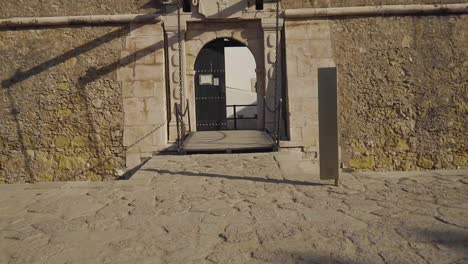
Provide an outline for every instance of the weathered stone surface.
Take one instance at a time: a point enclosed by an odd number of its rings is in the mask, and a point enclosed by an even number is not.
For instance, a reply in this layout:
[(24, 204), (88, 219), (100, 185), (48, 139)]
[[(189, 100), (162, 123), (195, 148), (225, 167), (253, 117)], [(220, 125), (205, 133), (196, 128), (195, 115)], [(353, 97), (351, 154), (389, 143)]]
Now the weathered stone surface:
[[(119, 61), (122, 39), (129, 31), (127, 27), (107, 27), (85, 28), (72, 27), (64, 28), (31, 29), (5, 31), (0, 32), (0, 57), (2, 61), (0, 68), (0, 142), (4, 142), (0, 150), (0, 182), (8, 182), (68, 180), (113, 178), (124, 165), (124, 153), (122, 138), (123, 120), (121, 94), (121, 86), (117, 81), (115, 63)], [(0, 16), (7, 16), (25, 8), (10, 9), (14, 2), (2, 3)]]
[(144, 0), (125, 0), (121, 1), (93, 0), (77, 0), (72, 2), (60, 0), (52, 0), (24, 2), (12, 0), (4, 0), (2, 3), (2, 8), (0, 11), (0, 18), (19, 17), (50, 16), (84, 15), (119, 14), (146, 13), (151, 13), (160, 9), (161, 5), (160, 1)]
[(346, 263), (465, 263), (467, 258), (468, 214), (468, 170), (409, 173), (369, 173), (341, 174), (341, 187), (333, 187), (330, 182), (319, 181), (316, 175), (301, 175), (294, 164), (301, 162), (301, 152), (280, 152), (273, 154), (158, 156), (148, 161), (143, 168), (128, 181), (100, 182), (45, 183), (30, 185), (0, 185), (0, 263), (9, 263), (123, 263)]
[[(466, 16), (444, 16), (384, 17), (323, 20), (286, 21), (286, 63), (288, 74), (288, 122), (291, 140), (284, 145), (309, 148), (318, 146), (317, 89), (317, 68), (338, 64), (340, 92), (342, 158), (345, 166), (373, 170), (413, 170), (467, 167), (465, 120), (468, 100), (466, 90), (467, 61)], [(123, 145), (124, 126), (164, 125), (167, 118), (166, 96), (176, 100), (179, 94), (166, 95), (163, 35), (162, 26), (148, 25), (55, 28), (51, 27), (4, 30), (0, 31), (0, 117), (0, 183), (49, 180), (114, 178), (123, 169), (126, 150)], [(195, 58), (203, 45), (216, 38), (232, 37), (246, 43), (253, 52), (257, 63), (260, 87), (267, 83), (266, 95), (259, 93), (260, 108), (263, 95), (272, 96), (272, 81), (264, 78), (274, 76), (273, 61), (275, 40), (272, 21), (265, 36), (259, 21), (237, 22), (233, 23), (216, 22), (189, 24), (185, 43), (187, 72), (192, 72)], [(110, 2), (79, 0), (70, 3), (59, 0), (44, 0), (39, 3), (9, 0), (3, 0), (0, 18), (26, 16), (55, 16), (93, 14), (152, 13), (160, 7), (158, 1), (128, 0)], [(284, 0), (283, 8), (293, 8), (381, 4), (435, 3), (453, 3), (457, 0), (433, 1), (429, 0), (397, 1), (384, 0), (322, 1)], [(140, 150), (139, 159), (165, 147), (168, 135), (159, 132), (152, 135), (153, 145), (138, 145), (132, 151)], [(173, 32), (168, 31), (168, 59), (177, 61), (177, 47)], [(185, 97), (193, 98), (193, 82), (188, 79)], [(175, 64), (170, 67), (168, 75), (178, 81)], [(179, 91), (175, 82), (170, 84), (171, 91)], [(175, 127), (173, 123), (169, 128), (173, 140)], [(191, 109), (193, 121), (197, 112)], [(138, 160), (136, 153), (130, 160)], [(266, 116), (267, 124), (272, 116)]]
[(403, 5), (408, 4), (437, 4), (460, 3), (460, 0), (351, 0), (347, 1), (337, 0), (282, 0), (282, 7), (287, 8), (313, 8), (336, 7), (358, 6), (379, 5), (395, 5), (399, 4)]
[[(362, 169), (377, 170), (419, 170), (466, 167), (466, 110), (463, 105), (468, 99), (466, 88), (466, 78), (468, 71), (466, 66), (468, 45), (466, 34), (467, 16), (428, 16), (424, 17), (383, 17), (336, 20), (331, 23), (334, 58), (337, 64), (340, 95), (340, 114), (342, 159), (346, 166)], [(375, 156), (376, 163), (366, 162), (360, 157), (365, 154)], [(315, 5), (320, 6), (319, 1), (314, 1)], [(399, 1), (378, 1), (395, 3)], [(411, 1), (429, 3), (432, 1)], [(458, 1), (442, 1), (448, 3)], [(335, 4), (342, 5), (335, 0)]]

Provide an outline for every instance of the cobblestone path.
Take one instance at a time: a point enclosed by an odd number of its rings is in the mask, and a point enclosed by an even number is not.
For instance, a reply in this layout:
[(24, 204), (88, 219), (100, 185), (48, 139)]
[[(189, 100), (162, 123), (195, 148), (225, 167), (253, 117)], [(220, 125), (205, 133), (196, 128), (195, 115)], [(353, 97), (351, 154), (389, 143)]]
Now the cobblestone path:
[(363, 173), (343, 174), (341, 187), (332, 187), (330, 182), (319, 181), (313, 174), (313, 167), (296, 159), (297, 155), (279, 154), (264, 154), (177, 156), (159, 156), (149, 161), (132, 179), (125, 181), (94, 183), (82, 182), (0, 186), (0, 263), (60, 264), (91, 263), (224, 263), (468, 263), (468, 174), (467, 170), (405, 173)]

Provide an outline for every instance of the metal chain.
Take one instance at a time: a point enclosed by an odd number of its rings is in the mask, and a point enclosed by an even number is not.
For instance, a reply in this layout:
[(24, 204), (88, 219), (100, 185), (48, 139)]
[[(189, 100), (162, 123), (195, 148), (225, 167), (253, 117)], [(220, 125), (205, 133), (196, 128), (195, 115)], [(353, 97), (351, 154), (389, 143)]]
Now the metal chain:
[[(274, 121), (274, 130), (276, 134), (275, 136), (278, 138), (280, 137), (280, 129), (277, 121), (278, 115), (277, 111), (278, 111), (278, 105), (279, 105), (278, 101), (280, 85), (280, 79), (279, 81), (280, 76), (279, 67), (279, 26), (280, 28), (279, 21), (279, 16), (280, 0), (276, 0), (276, 27), (275, 31), (276, 37), (275, 42), (276, 40), (275, 55), (275, 95), (274, 99), (275, 101), (274, 106), (275, 104)], [(282, 110), (280, 109), (279, 109), (280, 112)]]
[[(180, 8), (181, 10), (180, 0), (177, 0), (177, 27), (178, 33), (177, 31), (178, 39), (178, 45), (179, 67), (179, 113), (183, 112), (183, 82), (182, 73), (183, 75), (182, 66), (182, 55), (183, 57), (182, 51), (181, 22), (181, 15)], [(183, 116), (180, 120), (182, 130), (182, 134), (185, 134), (185, 126), (183, 118)]]
[(279, 104), (278, 103), (276, 107), (274, 107), (273, 111), (272, 109), (269, 105), (265, 97), (264, 99), (264, 104), (267, 110), (271, 113), (276, 113), (276, 110), (277, 112), (279, 108)]

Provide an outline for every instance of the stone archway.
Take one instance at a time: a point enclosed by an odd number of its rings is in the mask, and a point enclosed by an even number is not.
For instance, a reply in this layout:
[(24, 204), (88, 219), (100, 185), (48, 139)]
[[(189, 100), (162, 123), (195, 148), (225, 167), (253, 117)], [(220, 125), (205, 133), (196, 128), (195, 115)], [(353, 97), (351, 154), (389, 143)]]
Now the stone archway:
[[(233, 23), (219, 22), (211, 22), (198, 22), (188, 23), (185, 40), (186, 68), (186, 97), (189, 99), (191, 111), (190, 110), (192, 123), (195, 123), (196, 118), (195, 113), (195, 87), (194, 83), (195, 71), (195, 62), (198, 55), (203, 47), (210, 42), (217, 39), (224, 38), (232, 39), (245, 45), (250, 50), (254, 57), (256, 64), (258, 99), (258, 108), (263, 110), (263, 97), (265, 93), (264, 39), (262, 27), (260, 21), (242, 21)], [(258, 117), (258, 127), (262, 128), (264, 121), (264, 113), (259, 110)]]
[(261, 130), (257, 123), (259, 109), (257, 104), (259, 99), (258, 97), (256, 81), (257, 77), (256, 64), (255, 59), (250, 49), (241, 42), (230, 38), (217, 38), (207, 44), (202, 48), (197, 56), (195, 63), (195, 74), (194, 78), (195, 96), (196, 130), (201, 131), (236, 130)]

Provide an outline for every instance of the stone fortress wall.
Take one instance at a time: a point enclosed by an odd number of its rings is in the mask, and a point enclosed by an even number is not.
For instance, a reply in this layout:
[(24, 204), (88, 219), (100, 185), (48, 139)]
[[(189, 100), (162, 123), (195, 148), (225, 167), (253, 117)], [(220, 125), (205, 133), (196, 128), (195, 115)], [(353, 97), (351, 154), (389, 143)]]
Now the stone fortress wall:
[[(331, 51), (329, 59), (338, 67), (340, 96), (340, 133), (342, 160), (346, 167), (369, 170), (411, 170), (467, 167), (467, 137), (466, 133), (468, 57), (467, 16), (416, 16), (330, 19), (323, 23), (330, 33), (324, 35)], [(91, 179), (91, 180), (112, 179), (124, 173), (127, 148), (123, 132), (125, 124), (123, 98), (138, 96), (125, 89), (125, 81), (117, 79), (117, 72), (123, 68), (138, 67), (120, 60), (127, 49), (126, 40), (133, 29), (129, 26), (116, 26), (31, 28), (14, 30), (0, 30), (0, 116), (0, 183), (23, 182), (32, 179), (39, 181)], [(158, 11), (158, 3), (147, 0), (133, 1), (67, 1), (53, 0), (24, 2), (5, 0), (1, 3), (0, 18), (27, 16), (51, 16), (99, 14), (148, 13)], [(319, 7), (382, 4), (407, 4), (409, 1), (302, 1), (284, 0), (282, 8)], [(154, 92), (164, 88), (164, 80), (159, 80), (151, 86), (142, 83), (141, 96), (158, 98)], [(141, 64), (164, 69), (160, 52), (154, 58), (142, 57)], [(317, 22), (311, 20), (289, 24), (299, 30)], [(415, 3), (455, 3), (460, 1), (427, 1), (413, 1)], [(135, 107), (145, 107), (145, 99), (135, 100)], [(318, 144), (312, 140), (308, 143), (312, 146)]]

